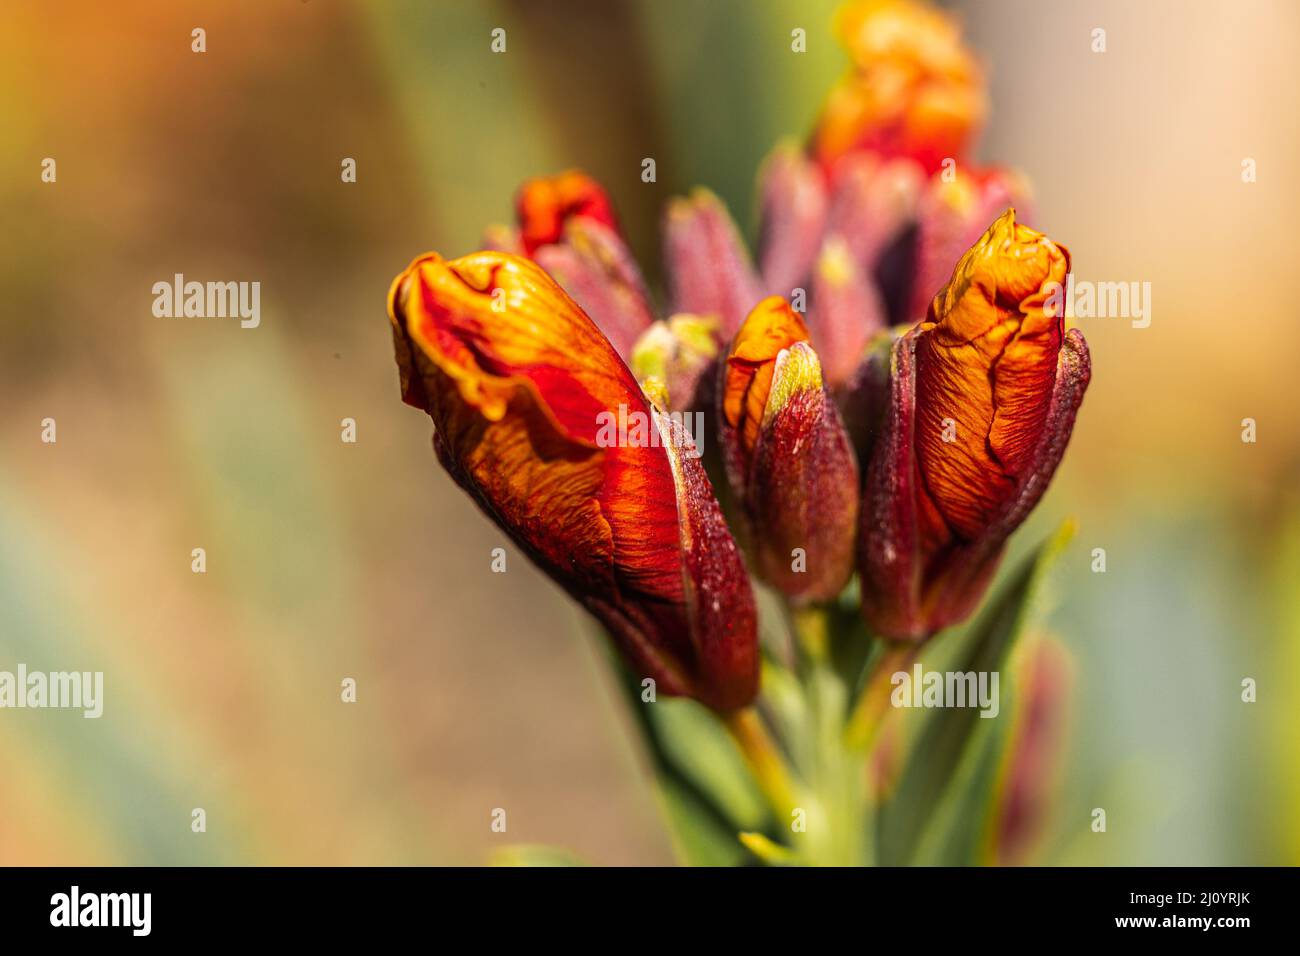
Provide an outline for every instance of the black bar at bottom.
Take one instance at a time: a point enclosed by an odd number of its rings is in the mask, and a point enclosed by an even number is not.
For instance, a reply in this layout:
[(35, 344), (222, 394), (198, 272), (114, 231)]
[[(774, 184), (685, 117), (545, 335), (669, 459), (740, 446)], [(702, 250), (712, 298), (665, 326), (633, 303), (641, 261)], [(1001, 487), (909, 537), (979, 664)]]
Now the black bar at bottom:
[(7, 943), (22, 939), (98, 941), (233, 942), (285, 939), (296, 942), (399, 941), (430, 931), (498, 943), (506, 936), (534, 942), (568, 941), (588, 935), (616, 942), (657, 944), (686, 934), (695, 945), (711, 937), (732, 946), (748, 938), (770, 942), (773, 934), (848, 932), (865, 946), (891, 939), (986, 941), (1038, 937), (1044, 930), (1063, 940), (1099, 936), (1186, 939), (1193, 935), (1228, 943), (1259, 930), (1285, 931), (1290, 925), (1300, 885), (1296, 869), (917, 869), (847, 870), (513, 869), (37, 868), (0, 870), (0, 932)]

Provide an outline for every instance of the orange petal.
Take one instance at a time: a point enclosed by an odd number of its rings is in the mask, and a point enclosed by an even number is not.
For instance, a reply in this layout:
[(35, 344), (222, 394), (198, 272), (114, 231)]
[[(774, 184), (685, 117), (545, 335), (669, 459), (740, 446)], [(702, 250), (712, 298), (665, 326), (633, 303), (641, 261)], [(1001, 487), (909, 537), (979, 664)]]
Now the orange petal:
[(929, 318), (896, 341), (891, 355), (889, 403), (868, 469), (863, 512), (861, 567), (863, 614), (878, 633), (896, 639), (922, 639), (970, 615), (990, 581), (1009, 537), (1041, 499), (1063, 455), (1092, 372), (1089, 352), (1078, 329), (1064, 332), (1059, 297), (1069, 269), (1069, 252), (1044, 236), (1015, 222), (1014, 210), (1007, 211), (961, 259), (949, 283), (930, 305)]
[(932, 508), (923, 512), (923, 538), (944, 542), (953, 534), (968, 541), (980, 534), (1015, 491), (1043, 432), (1064, 332), (1064, 315), (1050, 316), (1044, 307), (1053, 282), (1064, 285), (1069, 268), (1069, 252), (1040, 233), (1016, 223), (1014, 210), (1008, 210), (960, 260), (950, 281), (933, 302), (917, 346), (916, 456)]

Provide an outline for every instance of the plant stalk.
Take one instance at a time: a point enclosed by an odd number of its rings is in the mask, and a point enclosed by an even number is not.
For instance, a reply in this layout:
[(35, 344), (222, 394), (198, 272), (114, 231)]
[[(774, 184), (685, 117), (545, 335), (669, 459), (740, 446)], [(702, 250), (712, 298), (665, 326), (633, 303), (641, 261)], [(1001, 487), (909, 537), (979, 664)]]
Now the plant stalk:
[(787, 825), (797, 802), (791, 776), (782, 753), (773, 740), (755, 707), (748, 707), (725, 716), (725, 725), (738, 746), (760, 789), (777, 818), (777, 823)]

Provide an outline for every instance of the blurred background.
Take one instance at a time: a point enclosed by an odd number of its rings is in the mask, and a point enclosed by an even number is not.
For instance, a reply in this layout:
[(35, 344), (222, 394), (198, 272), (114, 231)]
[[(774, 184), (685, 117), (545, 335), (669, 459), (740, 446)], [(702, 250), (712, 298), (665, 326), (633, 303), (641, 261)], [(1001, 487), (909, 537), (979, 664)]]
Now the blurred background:
[[(0, 18), (0, 650), (0, 669), (103, 670), (105, 716), (87, 721), (76, 711), (0, 710), (0, 864), (350, 864), (479, 863), (505, 841), (564, 845), (597, 864), (670, 863), (645, 763), (584, 618), (457, 491), (433, 458), (428, 417), (400, 404), (383, 299), (393, 276), (421, 251), (472, 252), (486, 223), (510, 221), (513, 190), (523, 178), (580, 165), (606, 183), (651, 281), (661, 277), (656, 223), (666, 199), (701, 183), (718, 192), (753, 238), (755, 169), (778, 137), (804, 136), (847, 57), (830, 35), (833, 0), (410, 2), (5, 3)], [(1038, 226), (1069, 246), (1080, 278), (1152, 283), (1152, 325), (1084, 319), (1095, 375), (1064, 463), (1044, 504), (1015, 540), (1022, 551), (1071, 513), (1082, 528), (1056, 576), (1052, 626), (1077, 661), (1069, 766), (1042, 859), (1049, 863), (1232, 864), (1300, 862), (1300, 443), (1295, 394), (1300, 317), (1289, 288), (1299, 201), (1300, 9), (1292, 2), (992, 2), (953, 5), (990, 72), (992, 111), (976, 157), (1021, 168), (1034, 183)], [(242, 331), (235, 320), (154, 318), (152, 283), (186, 278), (261, 281), (261, 328)], [(511, 551), (508, 575), (488, 573), (490, 550)], [(1108, 834), (1087, 829), (1095, 806), (1108, 808)], [(489, 52), (492, 28), (507, 29), (508, 53)], [(508, 810), (508, 837), (488, 828), (496, 807)], [(341, 418), (357, 420), (357, 444), (340, 442)], [(640, 182), (641, 158), (657, 159), (657, 183)], [(357, 160), (357, 183), (339, 181), (343, 157)], [(1258, 681), (1258, 703), (1241, 702), (1242, 678)], [(807, 54), (789, 50), (794, 27), (807, 29)], [(57, 420), (57, 444), (41, 443), (42, 419)], [(357, 680), (357, 704), (339, 701), (345, 677)], [(206, 809), (207, 833), (190, 832), (193, 807)], [(1091, 573), (1094, 547), (1107, 549), (1107, 573)], [(191, 53), (193, 28), (207, 30), (207, 53)], [(57, 183), (41, 182), (43, 158), (57, 159)], [(1244, 157), (1257, 160), (1258, 182), (1240, 181)], [(195, 547), (207, 549), (207, 573), (190, 572)], [(1090, 51), (1093, 28), (1107, 30), (1107, 52)], [(1245, 417), (1258, 421), (1257, 443), (1240, 440)]]

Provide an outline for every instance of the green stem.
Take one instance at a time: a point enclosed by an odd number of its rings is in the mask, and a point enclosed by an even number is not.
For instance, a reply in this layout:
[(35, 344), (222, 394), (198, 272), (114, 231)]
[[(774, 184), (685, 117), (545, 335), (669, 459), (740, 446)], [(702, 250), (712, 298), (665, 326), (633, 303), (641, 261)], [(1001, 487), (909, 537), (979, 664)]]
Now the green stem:
[(758, 712), (752, 706), (732, 713), (725, 718), (725, 725), (738, 746), (760, 789), (776, 816), (779, 824), (788, 825), (797, 802), (791, 776), (782, 754), (770, 735)]
[(829, 619), (827, 609), (819, 605), (807, 605), (792, 609), (791, 618), (799, 649), (806, 660), (814, 662), (828, 660), (830, 653)]
[(908, 645), (888, 648), (871, 667), (871, 671), (845, 724), (844, 731), (844, 744), (848, 749), (859, 752), (865, 752), (873, 742), (882, 720), (887, 711), (892, 684), (891, 679), (894, 672), (910, 670), (919, 652), (917, 647)]
[(830, 662), (828, 611), (822, 607), (798, 608), (793, 615), (796, 631), (805, 660), (802, 679), (812, 715), (810, 723), (812, 765), (809, 769), (810, 797), (816, 804), (815, 813), (809, 813), (805, 859), (816, 865), (859, 865), (870, 862), (872, 841), (869, 829), (870, 812), (866, 783), (866, 765), (862, 753), (846, 748), (844, 721), (848, 704), (849, 690)]

